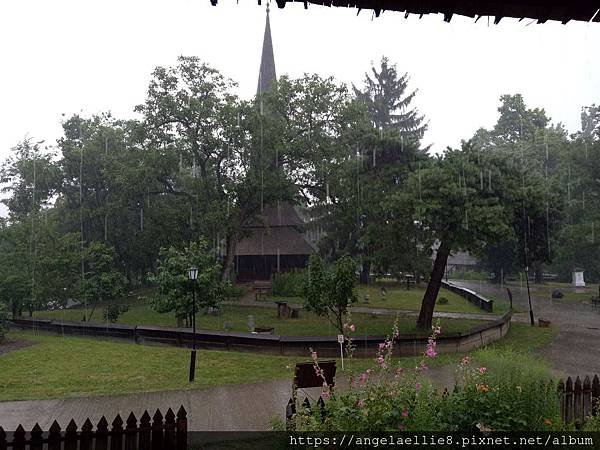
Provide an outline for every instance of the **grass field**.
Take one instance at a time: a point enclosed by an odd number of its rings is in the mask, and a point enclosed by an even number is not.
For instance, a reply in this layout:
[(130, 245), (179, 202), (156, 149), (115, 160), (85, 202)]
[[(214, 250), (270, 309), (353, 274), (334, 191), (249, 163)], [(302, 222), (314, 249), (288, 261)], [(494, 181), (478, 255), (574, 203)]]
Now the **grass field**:
[[(371, 286), (359, 286), (357, 290), (358, 302), (354, 305), (383, 309), (391, 309), (417, 311), (420, 309), (421, 304), (425, 290), (424, 286), (411, 287), (408, 291), (403, 284), (395, 283), (378, 283)], [(483, 314), (487, 314), (486, 312), (459, 296), (445, 289), (441, 289), (438, 298), (435, 308), (436, 312), (449, 312)], [(269, 296), (264, 299), (265, 302), (283, 301), (287, 301), (293, 304), (303, 304), (303, 299), (299, 297), (291, 297)], [(494, 304), (495, 314), (502, 314), (508, 310), (504, 302), (497, 302)], [(449, 302), (445, 304), (439, 303), (439, 298), (446, 298)], [(381, 288), (384, 285), (387, 291), (385, 297), (382, 295)], [(369, 303), (365, 303), (365, 296), (368, 295)]]
[[(277, 335), (337, 335), (337, 331), (326, 318), (317, 316), (311, 312), (301, 311), (299, 319), (278, 319), (276, 309), (270, 308), (251, 307), (232, 305), (222, 305), (220, 316), (210, 316), (200, 312), (197, 316), (197, 330), (223, 330), (227, 327), (231, 331), (248, 331), (248, 316), (254, 316), (255, 327), (274, 327)], [(176, 326), (176, 321), (172, 313), (163, 314), (155, 312), (148, 304), (138, 304), (132, 307), (119, 318), (119, 323), (137, 325), (145, 325)], [(354, 313), (352, 319), (356, 326), (356, 334), (386, 335), (391, 333), (393, 323), (395, 319), (395, 315), (378, 315)], [(465, 331), (486, 322), (478, 320), (441, 318), (440, 322), (445, 331), (450, 332)], [(81, 320), (83, 313), (83, 309), (72, 309), (68, 310), (46, 311), (35, 312), (35, 317), (42, 318), (51, 318), (55, 320)], [(400, 316), (399, 323), (401, 332), (405, 334), (417, 333), (415, 316)], [(101, 321), (102, 313), (101, 308), (97, 308), (91, 321)]]
[[(530, 290), (532, 295), (538, 297), (552, 300), (552, 292), (555, 290), (560, 290), (564, 296), (562, 300), (567, 300), (575, 302), (589, 302), (592, 297), (598, 297), (599, 293), (599, 284), (587, 284), (585, 288), (574, 288), (570, 283), (547, 282), (543, 284), (530, 284)], [(523, 288), (526, 293), (526, 286), (524, 282), (522, 287), (518, 281), (508, 283), (508, 286), (515, 290)]]
[[(9, 332), (7, 339), (28, 341), (34, 345), (0, 356), (0, 401), (73, 397), (170, 390), (196, 389), (214, 386), (280, 379), (292, 379), (294, 364), (307, 358), (272, 356), (244, 353), (199, 350), (196, 382), (191, 384), (187, 380), (190, 350), (164, 346), (147, 346), (103, 340), (73, 337), (61, 337), (25, 332)], [(501, 349), (507, 347), (524, 353), (546, 346), (558, 332), (555, 328), (539, 328), (513, 323), (506, 338), (492, 347)], [(442, 354), (430, 362), (432, 367), (457, 364), (463, 354)], [(369, 359), (356, 359), (346, 362), (346, 367), (356, 372), (371, 366), (374, 362)], [(397, 360), (404, 368), (415, 367), (417, 358), (402, 358)], [(477, 358), (477, 350), (471, 354)]]

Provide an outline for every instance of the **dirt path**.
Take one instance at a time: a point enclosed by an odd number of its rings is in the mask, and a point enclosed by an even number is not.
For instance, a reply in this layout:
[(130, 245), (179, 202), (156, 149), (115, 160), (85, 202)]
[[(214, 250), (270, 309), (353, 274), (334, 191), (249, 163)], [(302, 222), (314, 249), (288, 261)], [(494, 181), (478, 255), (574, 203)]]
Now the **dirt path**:
[[(567, 375), (582, 375), (600, 373), (600, 307), (593, 308), (589, 303), (563, 299), (552, 299), (537, 297), (532, 293), (532, 306), (536, 323), (539, 317), (548, 320), (559, 327), (559, 334), (551, 344), (539, 353), (546, 358), (557, 372)], [(506, 298), (506, 291), (499, 286), (484, 283), (463, 281), (456, 283), (486, 295), (501, 298)], [(528, 312), (528, 301), (526, 289), (512, 288), (514, 307)], [(529, 313), (520, 313), (516, 319), (529, 322)]]

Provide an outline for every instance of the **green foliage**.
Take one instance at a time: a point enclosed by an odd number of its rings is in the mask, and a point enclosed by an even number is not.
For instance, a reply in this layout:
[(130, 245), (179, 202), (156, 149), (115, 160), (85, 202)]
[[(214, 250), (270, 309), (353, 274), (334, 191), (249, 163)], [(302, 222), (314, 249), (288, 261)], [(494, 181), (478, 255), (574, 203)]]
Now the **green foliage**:
[[(195, 289), (196, 311), (203, 307), (217, 306), (224, 296), (224, 288), (219, 276), (221, 267), (214, 255), (210, 250), (206, 241), (201, 238), (182, 250), (172, 247), (161, 250), (157, 273), (149, 278), (159, 287), (159, 293), (152, 301), (153, 306), (159, 313), (174, 312), (177, 317), (184, 317), (191, 314), (194, 309), (192, 298)], [(194, 283), (189, 279), (188, 272), (189, 267), (196, 267), (198, 271), (197, 279)]]
[(4, 303), (0, 301), (0, 340), (2, 339), (8, 330), (8, 312), (6, 307)]
[[(85, 271), (82, 290), (82, 294), (85, 301), (93, 303), (94, 307), (100, 302), (112, 300), (123, 295), (127, 283), (125, 277), (117, 269), (115, 265), (115, 253), (113, 248), (101, 242), (93, 241), (84, 249), (84, 263)], [(90, 320), (94, 310), (87, 319)]]
[(304, 293), (306, 309), (314, 312), (320, 316), (325, 316), (340, 333), (344, 335), (343, 320), (349, 308), (357, 299), (355, 291), (356, 272), (356, 266), (352, 258), (346, 256), (337, 261), (332, 268), (327, 267), (322, 258), (317, 255), (311, 255), (305, 281)]
[[(401, 368), (390, 359), (392, 344), (387, 339), (380, 347), (374, 366), (349, 380), (349, 390), (335, 393), (326, 404), (327, 417), (322, 424), (318, 411), (311, 412), (302, 408), (292, 422), (295, 431), (364, 431), (368, 432), (403, 431), (426, 431), (476, 433), (490, 431), (545, 431), (562, 429), (556, 384), (547, 367), (529, 355), (508, 350), (497, 350), (489, 349), (476, 353), (477, 366), (466, 356), (457, 368), (456, 388), (446, 393), (436, 390), (424, 378), (423, 371), (431, 359), (436, 357), (434, 335), (422, 359), (413, 370)], [(324, 388), (324, 396), (332, 393)]]
[(129, 306), (125, 304), (110, 303), (103, 311), (103, 317), (106, 322), (116, 323), (121, 315), (121, 314), (125, 313), (129, 311)]
[(303, 291), (304, 283), (306, 276), (306, 270), (295, 270), (293, 271), (283, 272), (275, 274), (272, 281), (272, 291), (274, 296), (289, 297), (303, 297)]

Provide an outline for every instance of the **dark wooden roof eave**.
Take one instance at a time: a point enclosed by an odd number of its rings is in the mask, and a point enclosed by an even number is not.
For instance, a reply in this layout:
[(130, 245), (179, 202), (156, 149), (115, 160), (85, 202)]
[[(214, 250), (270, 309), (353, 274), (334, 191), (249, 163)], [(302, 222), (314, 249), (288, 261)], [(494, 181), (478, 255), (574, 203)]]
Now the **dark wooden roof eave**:
[[(283, 9), (288, 2), (302, 2), (306, 9), (309, 4), (331, 7), (331, 6), (340, 7), (355, 8), (359, 11), (364, 10), (371, 10), (378, 16), (385, 11), (405, 12), (405, 17), (412, 14), (421, 16), (427, 14), (442, 14), (445, 21), (449, 22), (454, 14), (468, 17), (477, 18), (484, 16), (494, 17), (494, 23), (499, 23), (502, 18), (532, 19), (544, 24), (548, 20), (564, 23), (571, 21), (600, 22), (599, 3), (593, 0), (572, 0), (568, 2), (555, 0), (527, 0), (523, 1), (475, 0), (334, 0), (276, 0), (278, 7)], [(211, 0), (211, 4), (216, 5), (218, 0)], [(261, 0), (257, 3), (261, 5)]]

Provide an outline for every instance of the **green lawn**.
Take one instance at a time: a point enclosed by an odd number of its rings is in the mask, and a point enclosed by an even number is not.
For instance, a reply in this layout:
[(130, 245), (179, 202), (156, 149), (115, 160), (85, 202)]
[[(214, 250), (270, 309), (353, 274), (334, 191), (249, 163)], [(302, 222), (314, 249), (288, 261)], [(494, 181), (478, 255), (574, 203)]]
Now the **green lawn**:
[[(299, 319), (278, 319), (276, 309), (272, 308), (249, 307), (233, 305), (222, 305), (220, 316), (209, 316), (201, 312), (197, 316), (197, 330), (224, 330), (227, 324), (231, 331), (248, 331), (248, 316), (253, 315), (256, 327), (274, 327), (277, 335), (336, 335), (337, 331), (326, 318), (319, 317), (309, 312), (301, 311)], [(165, 314), (158, 313), (145, 304), (136, 304), (120, 317), (119, 323), (138, 325), (176, 326), (176, 321), (173, 315), (169, 313)], [(393, 323), (395, 319), (395, 315), (377, 315), (354, 313), (352, 319), (356, 326), (356, 334), (384, 335), (391, 334)], [(486, 322), (478, 320), (441, 318), (440, 323), (446, 332), (465, 331)], [(44, 311), (36, 312), (35, 316), (39, 318), (51, 318), (55, 320), (81, 320), (84, 311), (80, 309), (71, 309), (59, 311)], [(407, 334), (417, 333), (415, 316), (400, 316), (399, 323), (401, 332)], [(101, 321), (102, 311), (98, 307), (92, 320)]]
[[(308, 359), (300, 357), (267, 356), (261, 354), (199, 350), (196, 382), (190, 384), (187, 380), (189, 364), (189, 350), (166, 346), (146, 346), (113, 341), (74, 337), (60, 337), (29, 332), (9, 332), (7, 339), (27, 340), (34, 345), (0, 356), (0, 401), (72, 397), (95, 395), (116, 395), (125, 393), (192, 389), (279, 379), (292, 379), (294, 363)], [(557, 333), (557, 328), (542, 328), (513, 323), (506, 338), (492, 346), (500, 349), (508, 347), (521, 352), (535, 350), (548, 344)], [(430, 361), (432, 367), (457, 364), (463, 354), (443, 354)], [(356, 372), (373, 365), (372, 359), (354, 359), (345, 363), (346, 368)], [(405, 368), (414, 367), (418, 358), (410, 357), (396, 360)], [(471, 354), (477, 356), (477, 350)]]
[[(563, 300), (567, 300), (577, 302), (589, 302), (592, 297), (598, 297), (598, 284), (587, 284), (585, 288), (575, 288), (569, 283), (547, 282), (543, 284), (530, 284), (530, 289), (532, 296), (544, 298), (552, 300), (552, 292), (555, 290), (560, 290), (564, 295)], [(518, 282), (512, 282), (508, 284), (514, 289), (520, 289), (522, 285)], [(523, 287), (525, 293), (526, 291), (526, 286), (523, 281)]]
[[(358, 302), (354, 305), (383, 309), (391, 309), (417, 311), (420, 309), (421, 304), (425, 290), (425, 286), (411, 286), (411, 290), (406, 290), (405, 285), (398, 283), (378, 283), (368, 287), (360, 285), (357, 289)], [(435, 311), (440, 312), (449, 312), (483, 314), (489, 314), (461, 297), (445, 289), (441, 289), (437, 299), (444, 298), (448, 300), (447, 304), (436, 303)], [(303, 299), (299, 297), (290, 297), (270, 296), (264, 299), (265, 302), (271, 302), (283, 300), (293, 304), (303, 304)], [(508, 311), (503, 302), (494, 303), (495, 310), (494, 314), (501, 314)], [(381, 292), (381, 286), (385, 286), (387, 292), (384, 299)], [(365, 303), (365, 295), (369, 295), (369, 304)]]

